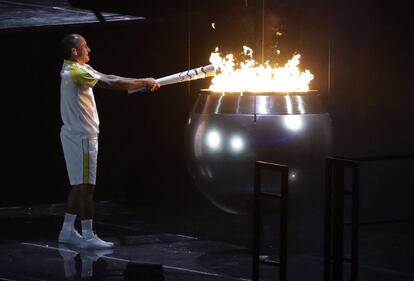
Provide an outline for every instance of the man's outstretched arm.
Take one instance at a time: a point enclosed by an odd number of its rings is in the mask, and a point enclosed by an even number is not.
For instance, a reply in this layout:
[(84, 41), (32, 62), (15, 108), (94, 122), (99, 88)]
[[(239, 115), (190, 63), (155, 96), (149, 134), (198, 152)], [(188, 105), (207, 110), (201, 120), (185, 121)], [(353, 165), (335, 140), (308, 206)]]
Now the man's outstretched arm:
[(142, 88), (146, 88), (147, 90), (154, 91), (160, 87), (158, 83), (152, 78), (142, 78), (138, 79), (134, 78), (129, 78), (113, 75), (108, 75), (99, 73), (101, 77), (98, 80), (96, 87), (109, 89), (116, 90), (132, 90)]

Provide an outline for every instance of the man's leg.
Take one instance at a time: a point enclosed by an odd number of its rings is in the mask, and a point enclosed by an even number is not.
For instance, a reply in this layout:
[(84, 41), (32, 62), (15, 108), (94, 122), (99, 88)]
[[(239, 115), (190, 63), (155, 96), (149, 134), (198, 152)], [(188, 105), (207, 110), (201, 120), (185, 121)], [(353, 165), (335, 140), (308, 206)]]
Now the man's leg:
[(76, 185), (81, 177), (82, 173), (82, 151), (81, 140), (77, 137), (73, 135), (67, 135), (60, 133), (61, 141), (67, 170), (71, 187), (67, 200), (67, 205), (61, 232), (60, 230), (58, 241), (64, 243), (75, 244), (79, 243), (82, 238), (78, 232), (76, 231), (74, 226), (76, 218), (80, 213), (79, 203), (80, 197), (80, 189), (78, 185)]
[(59, 242), (64, 243), (75, 244), (79, 244), (82, 239), (81, 235), (77, 232), (74, 226), (76, 218), (76, 216), (80, 214), (80, 190), (79, 186), (72, 186), (67, 201), (67, 211), (66, 211), (63, 224), (62, 229), (59, 235)]
[(84, 185), (79, 185), (80, 192), (79, 193), (79, 207), (81, 219), (84, 220), (93, 219), (94, 211), (94, 198), (93, 200), (95, 185), (87, 184), (82, 184)]
[(74, 229), (74, 225), (76, 216), (80, 216), (82, 220), (88, 219), (92, 219), (93, 215), (93, 186), (80, 184), (81, 185), (75, 185), (71, 187), (71, 190), (68, 196), (67, 203), (67, 210), (65, 214), (63, 229), (69, 230)]
[(67, 209), (65, 214), (64, 223), (62, 229), (63, 230), (68, 231), (72, 231), (73, 228), (74, 230), (74, 225), (76, 218), (76, 216), (80, 214), (79, 211), (79, 202), (80, 190), (77, 186), (73, 186), (68, 196), (67, 203)]
[(82, 236), (87, 237), (91, 237), (94, 235), (93, 230), (92, 221), (93, 223), (94, 207), (94, 202), (93, 198), (95, 185), (85, 184), (80, 186), (80, 197), (79, 204), (80, 212), (82, 227)]
[(82, 235), (83, 239), (79, 247), (85, 248), (98, 249), (109, 248), (113, 247), (113, 243), (104, 241), (95, 234), (93, 230), (94, 202), (93, 198), (95, 185), (88, 184), (80, 185), (80, 212), (82, 228)]
[(80, 193), (81, 189), (79, 185), (77, 185), (72, 187), (70, 192), (68, 196), (67, 203), (67, 213), (73, 214), (76, 215), (80, 215)]

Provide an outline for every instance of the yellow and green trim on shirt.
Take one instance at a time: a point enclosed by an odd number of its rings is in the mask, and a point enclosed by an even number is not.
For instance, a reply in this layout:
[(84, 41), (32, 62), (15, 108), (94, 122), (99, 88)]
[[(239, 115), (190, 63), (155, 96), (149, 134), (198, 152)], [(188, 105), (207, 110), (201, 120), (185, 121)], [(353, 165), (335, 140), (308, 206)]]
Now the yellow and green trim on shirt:
[(83, 66), (73, 61), (69, 60), (64, 60), (64, 63), (69, 65), (70, 77), (74, 84), (78, 86), (86, 86), (92, 88), (97, 84), (98, 80), (90, 74), (87, 70), (91, 71), (89, 72), (94, 72), (94, 70), (92, 69), (88, 69), (88, 66)]

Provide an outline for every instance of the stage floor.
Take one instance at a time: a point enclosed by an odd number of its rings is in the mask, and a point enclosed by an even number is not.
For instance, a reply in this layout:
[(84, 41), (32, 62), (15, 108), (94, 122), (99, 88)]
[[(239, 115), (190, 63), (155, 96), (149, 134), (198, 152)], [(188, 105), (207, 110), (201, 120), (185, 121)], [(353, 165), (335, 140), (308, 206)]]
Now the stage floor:
[[(191, 210), (155, 207), (127, 207), (119, 203), (102, 201), (97, 203), (96, 209), (95, 228), (100, 237), (115, 242), (116, 246), (113, 250), (84, 250), (74, 247), (70, 247), (57, 243), (57, 235), (61, 225), (64, 208), (64, 204), (7, 207), (0, 209), (0, 222), (2, 226), (0, 237), (0, 280), (129, 280), (124, 277), (130, 273), (126, 269), (128, 263), (137, 263), (145, 266), (149, 264), (162, 264), (165, 280), (189, 281), (202, 280), (251, 280), (250, 233), (250, 216), (237, 216), (227, 214), (210, 206), (201, 206)], [(401, 221), (401, 222), (361, 225), (360, 242), (360, 280), (371, 281), (405, 281), (414, 280), (414, 270), (411, 264), (414, 259), (413, 249), (414, 221)], [(323, 249), (321, 242), (320, 231), (312, 227), (312, 222), (299, 226), (291, 225), (288, 248), (288, 280), (303, 281), (322, 280)], [(277, 253), (277, 227), (267, 223), (264, 228), (265, 240), (262, 253), (272, 255)], [(261, 280), (277, 280), (277, 270), (265, 265), (261, 265)]]

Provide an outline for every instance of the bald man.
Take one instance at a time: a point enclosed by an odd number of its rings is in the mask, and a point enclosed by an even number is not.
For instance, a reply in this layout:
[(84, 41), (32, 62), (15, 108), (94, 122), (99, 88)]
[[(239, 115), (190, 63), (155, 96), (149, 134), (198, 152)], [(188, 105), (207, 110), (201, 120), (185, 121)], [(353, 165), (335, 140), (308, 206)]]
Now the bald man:
[[(65, 36), (61, 42), (64, 60), (61, 72), (61, 84), (60, 88), (61, 102), (61, 116), (63, 123), (60, 133), (64, 156), (71, 187), (67, 202), (67, 207), (63, 225), (58, 238), (58, 242), (77, 245), (82, 248), (98, 249), (114, 247), (113, 243), (102, 240), (93, 232), (93, 224), (94, 206), (93, 197), (96, 181), (98, 146), (99, 119), (93, 92), (94, 87), (116, 90), (131, 90), (141, 88), (153, 91), (159, 88), (159, 84), (152, 78), (135, 79), (100, 73), (88, 65), (90, 49), (84, 37), (78, 34), (70, 34)], [(81, 218), (82, 234), (78, 233), (74, 226), (77, 215)]]

